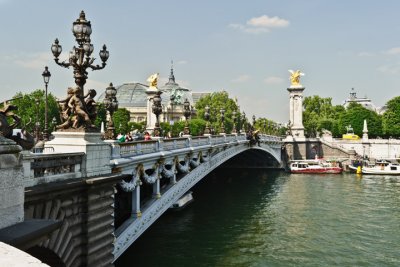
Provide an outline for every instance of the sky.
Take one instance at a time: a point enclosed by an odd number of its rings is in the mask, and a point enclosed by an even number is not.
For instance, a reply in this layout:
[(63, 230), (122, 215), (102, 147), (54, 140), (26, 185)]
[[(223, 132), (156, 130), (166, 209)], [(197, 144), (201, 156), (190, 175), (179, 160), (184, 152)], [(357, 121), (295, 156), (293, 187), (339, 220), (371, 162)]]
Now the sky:
[(81, 10), (85, 11), (87, 20), (91, 21), (93, 31), (91, 37), (94, 48), (95, 64), (101, 64), (98, 52), (105, 43), (110, 54), (105, 70), (89, 71), (86, 88), (95, 88), (99, 96), (111, 82), (116, 86), (129, 82), (145, 83), (150, 74), (158, 72), (160, 76), (159, 86), (168, 80), (172, 60), (176, 81), (182, 86), (197, 92), (227, 91), (232, 98), (237, 97), (240, 107), (249, 116), (263, 117), (280, 122), (287, 122), (289, 118), (289, 95), (287, 89), (290, 85), (288, 69), (299, 70), (305, 73), (300, 82), (305, 87), (304, 96), (331, 97), (333, 105), (342, 104), (354, 87), (357, 97), (369, 97), (376, 106), (382, 106), (390, 99), (399, 95), (400, 73), (400, 1), (394, 0), (377, 1), (373, 0), (247, 0), (167, 0), (137, 1), (75, 0), (61, 1), (39, 0), (0, 0), (0, 21), (2, 38), (0, 44), (0, 101), (11, 98), (18, 92), (29, 93), (37, 89), (45, 89), (41, 74), (47, 65), (52, 75), (48, 87), (49, 92), (61, 99), (67, 95), (67, 87), (74, 85), (72, 69), (63, 68), (55, 64), (50, 48), (56, 37), (64, 49), (59, 59), (66, 60), (69, 52), (76, 43), (71, 30), (72, 24), (79, 16)]

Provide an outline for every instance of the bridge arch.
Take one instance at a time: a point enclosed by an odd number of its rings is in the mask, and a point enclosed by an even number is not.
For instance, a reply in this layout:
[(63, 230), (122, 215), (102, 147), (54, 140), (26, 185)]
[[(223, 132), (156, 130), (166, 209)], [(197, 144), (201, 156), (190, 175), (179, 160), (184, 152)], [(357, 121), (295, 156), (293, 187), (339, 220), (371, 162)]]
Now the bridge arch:
[[(219, 146), (216, 146), (209, 150), (207, 156), (203, 156), (199, 157), (198, 154), (187, 152), (191, 156), (187, 159), (185, 164), (198, 162), (200, 164), (194, 164), (184, 177), (174, 183), (167, 191), (153, 199), (151, 205), (147, 205), (146, 210), (139, 212), (137, 217), (129, 219), (129, 222), (124, 223), (123, 226), (116, 230), (116, 238), (114, 250), (114, 261), (154, 222), (175, 202), (198, 182), (219, 166), (236, 156), (247, 151), (252, 151), (258, 153), (263, 153), (279, 165), (281, 156), (281, 145), (279, 142), (275, 143), (261, 144), (261, 146), (249, 146), (247, 141), (246, 143), (231, 145), (224, 144)], [(133, 191), (140, 187), (140, 178), (135, 174), (131, 182), (132, 199), (136, 198)], [(176, 166), (178, 166), (181, 160), (179, 159)], [(125, 181), (125, 186), (130, 187), (128, 186)]]

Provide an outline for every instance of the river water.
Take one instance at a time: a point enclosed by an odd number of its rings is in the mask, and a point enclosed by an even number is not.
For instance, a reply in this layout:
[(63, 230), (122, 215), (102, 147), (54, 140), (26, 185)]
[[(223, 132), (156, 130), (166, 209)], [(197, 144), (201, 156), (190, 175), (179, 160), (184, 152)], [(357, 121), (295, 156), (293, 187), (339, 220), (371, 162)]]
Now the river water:
[(235, 267), (265, 266), (400, 266), (400, 177), (368, 176), (359, 177), (354, 174), (328, 175), (297, 175), (268, 170), (244, 170), (224, 169), (215, 171), (193, 188), (194, 202), (180, 212), (168, 212), (144, 233), (116, 263), (116, 267), (127, 266), (229, 266)]

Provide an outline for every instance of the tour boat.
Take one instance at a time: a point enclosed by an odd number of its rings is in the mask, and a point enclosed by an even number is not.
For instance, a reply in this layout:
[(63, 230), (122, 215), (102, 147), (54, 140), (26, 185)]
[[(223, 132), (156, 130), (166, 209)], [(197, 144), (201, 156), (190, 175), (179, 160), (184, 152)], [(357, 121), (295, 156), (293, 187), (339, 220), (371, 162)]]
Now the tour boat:
[(290, 168), (291, 173), (295, 173), (316, 174), (340, 174), (343, 170), (342, 168), (331, 163), (322, 161), (317, 161), (316, 164), (311, 164), (311, 162), (307, 162), (297, 161), (291, 163)]
[(175, 210), (179, 210), (184, 208), (185, 207), (194, 200), (193, 196), (191, 191), (189, 191), (184, 195), (170, 207), (170, 209)]
[(365, 174), (384, 175), (400, 175), (400, 165), (397, 163), (393, 163), (389, 161), (385, 160), (380, 160), (373, 164), (366, 162), (365, 161), (364, 166), (360, 166), (356, 167), (354, 166), (350, 166), (350, 169), (356, 170), (357, 173)]

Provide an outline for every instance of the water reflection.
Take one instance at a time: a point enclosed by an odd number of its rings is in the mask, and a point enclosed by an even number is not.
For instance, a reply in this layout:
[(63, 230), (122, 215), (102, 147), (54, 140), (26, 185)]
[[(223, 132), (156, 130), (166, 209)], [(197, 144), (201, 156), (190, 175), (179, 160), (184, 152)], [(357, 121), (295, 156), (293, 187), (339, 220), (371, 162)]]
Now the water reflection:
[(221, 170), (214, 173), (193, 189), (195, 202), (182, 212), (166, 214), (142, 236), (118, 262), (116, 266), (338, 266), (400, 266), (400, 228), (400, 177), (358, 177), (350, 174), (336, 175), (291, 175), (284, 173), (258, 170), (234, 171)]

